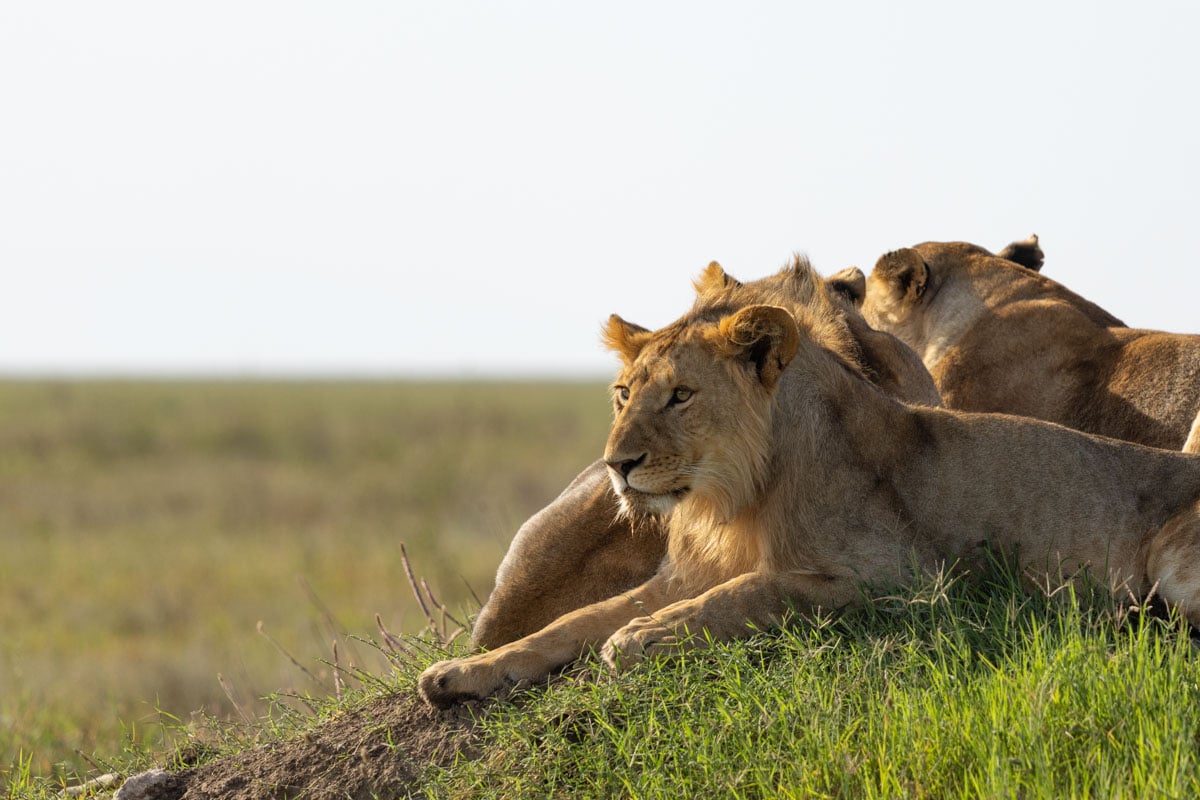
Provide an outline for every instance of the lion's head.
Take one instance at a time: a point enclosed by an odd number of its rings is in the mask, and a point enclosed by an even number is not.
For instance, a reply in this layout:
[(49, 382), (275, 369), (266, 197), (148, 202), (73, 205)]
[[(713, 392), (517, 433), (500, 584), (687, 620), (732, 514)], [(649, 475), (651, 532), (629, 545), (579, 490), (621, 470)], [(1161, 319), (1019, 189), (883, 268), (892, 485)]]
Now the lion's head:
[(1044, 259), (1036, 234), (1027, 239), (1009, 244), (996, 255), (977, 245), (964, 242), (927, 242), (887, 253), (879, 259), (866, 283), (866, 297), (861, 310), (871, 325), (900, 337), (920, 352), (953, 334), (977, 316), (984, 308), (1034, 293), (1041, 297), (1071, 306), (1093, 322), (1106, 326), (1122, 326), (1119, 319), (1039, 273)]
[[(690, 313), (671, 325), (653, 332), (613, 315), (604, 330), (605, 343), (619, 355), (624, 365), (613, 387), (615, 421), (605, 454), (613, 486), (627, 515), (667, 514), (686, 497), (725, 520), (744, 506), (759, 487), (770, 449), (772, 397), (781, 374), (798, 348), (798, 324), (838, 357), (845, 368), (877, 382), (893, 383), (891, 366), (905, 354), (895, 352), (876, 359), (882, 351), (875, 340), (869, 341), (872, 357), (863, 355), (871, 335), (892, 339), (870, 330), (853, 304), (844, 300), (840, 286), (824, 280), (803, 256), (795, 256), (780, 272), (743, 284), (713, 261), (694, 282), (696, 300)], [(914, 382), (910, 399), (938, 405), (937, 391), (914, 353), (907, 352), (913, 371), (923, 382)], [(874, 359), (889, 371), (885, 379), (874, 369)]]
[(612, 388), (615, 419), (604, 454), (614, 489), (626, 514), (668, 514), (685, 498), (710, 506), (719, 517), (729, 518), (753, 498), (731, 494), (759, 486), (770, 449), (770, 419), (774, 386), (798, 349), (798, 330), (790, 311), (779, 306), (755, 305), (732, 311), (723, 305), (701, 307), (665, 329), (653, 332), (612, 315), (605, 330), (606, 344), (620, 356), (623, 366)]

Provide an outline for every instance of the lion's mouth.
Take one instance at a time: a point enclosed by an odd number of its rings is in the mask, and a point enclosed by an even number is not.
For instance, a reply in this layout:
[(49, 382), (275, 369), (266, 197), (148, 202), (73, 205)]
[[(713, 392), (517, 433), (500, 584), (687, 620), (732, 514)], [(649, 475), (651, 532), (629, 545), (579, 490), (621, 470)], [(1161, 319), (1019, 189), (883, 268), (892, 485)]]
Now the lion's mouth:
[(656, 498), (663, 498), (680, 499), (690, 493), (691, 488), (687, 486), (676, 489), (663, 492), (653, 492), (634, 488), (627, 484), (623, 491), (623, 494), (651, 499)]
[(627, 485), (620, 494), (621, 503), (628, 509), (643, 513), (663, 515), (670, 513), (678, 502), (691, 492), (691, 487), (683, 487), (665, 492), (648, 492)]

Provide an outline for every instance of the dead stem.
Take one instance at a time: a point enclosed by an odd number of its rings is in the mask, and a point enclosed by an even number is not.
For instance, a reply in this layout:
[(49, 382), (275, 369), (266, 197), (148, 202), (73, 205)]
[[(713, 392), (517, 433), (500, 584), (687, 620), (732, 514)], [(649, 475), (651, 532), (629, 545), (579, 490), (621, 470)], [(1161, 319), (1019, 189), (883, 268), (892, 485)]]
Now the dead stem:
[(247, 726), (252, 726), (253, 722), (251, 718), (235, 697), (232, 688), (221, 673), (217, 673), (217, 679), (225, 694), (233, 706), (235, 710)]
[(269, 641), (275, 648), (313, 681), (319, 685), (321, 683), (317, 676), (305, 667), (294, 657), (276, 640), (265, 631), (264, 623), (261, 620), (256, 624), (257, 632)]
[(338, 643), (336, 638), (332, 642), (333, 666), (332, 672), (336, 699), (339, 704), (342, 704), (344, 686), (342, 676), (342, 669), (340, 665)]

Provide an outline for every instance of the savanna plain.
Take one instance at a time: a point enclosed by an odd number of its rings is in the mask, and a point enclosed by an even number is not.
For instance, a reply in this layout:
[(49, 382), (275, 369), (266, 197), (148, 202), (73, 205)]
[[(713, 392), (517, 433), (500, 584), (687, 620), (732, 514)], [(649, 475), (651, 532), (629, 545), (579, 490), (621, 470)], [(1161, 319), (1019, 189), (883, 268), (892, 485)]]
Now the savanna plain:
[(486, 598), (498, 563), (519, 523), (555, 496), (582, 466), (599, 456), (610, 417), (604, 384), (332, 382), (9, 382), (0, 383), (0, 771), (71, 779), (131, 748), (156, 747), (168, 726), (265, 713), (264, 697), (277, 691), (324, 696), (332, 692), (332, 642), (339, 641), (341, 663), (386, 673), (386, 660), (354, 637), (378, 636), (376, 613), (391, 631), (413, 633), (425, 623), (405, 575), (400, 543), (442, 603), (460, 618), (474, 611), (474, 595)]
[[(207, 759), (265, 742), (303, 739), (330, 721), (375, 703), (408, 702), (420, 668), (467, 645), (431, 634), (410, 588), (400, 544), (445, 608), (465, 621), (490, 588), (494, 570), (518, 526), (601, 452), (611, 413), (601, 383), (9, 382), (0, 384), (0, 776), (9, 797), (47, 797), (90, 776), (178, 762), (181, 748), (202, 742)], [(941, 575), (834, 618), (792, 621), (782, 629), (612, 676), (589, 659), (552, 682), (476, 708), (475, 746), (456, 759), (432, 764), (408, 792), (429, 797), (1200, 797), (1200, 666), (1192, 631), (1169, 613), (1119, 603), (1082, 585), (1025, 592), (999, 563), (977, 582)], [(380, 645), (376, 617), (412, 646), (404, 659)]]

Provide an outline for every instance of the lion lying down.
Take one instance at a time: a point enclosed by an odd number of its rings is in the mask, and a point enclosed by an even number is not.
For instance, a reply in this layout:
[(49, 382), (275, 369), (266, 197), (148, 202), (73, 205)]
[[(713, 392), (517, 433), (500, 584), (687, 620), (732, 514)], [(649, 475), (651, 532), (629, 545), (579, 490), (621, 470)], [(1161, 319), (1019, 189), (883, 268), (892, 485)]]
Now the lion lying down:
[(963, 242), (928, 242), (885, 254), (878, 260), (867, 284), (863, 313), (874, 327), (895, 334), (919, 352), (949, 407), (967, 410), (1013, 413), (1056, 422), (1077, 429), (1157, 447), (1200, 453), (1200, 336), (1130, 328), (1104, 310), (1039, 273), (1043, 257), (1036, 236), (1010, 245), (996, 257), (981, 247)]
[[(600, 459), (584, 470), (556, 499), (521, 526), (498, 570), (495, 587), (472, 627), (472, 640), (477, 647), (491, 649), (535, 632), (567, 612), (638, 586), (654, 574), (666, 552), (665, 518), (623, 516), (605, 464)], [(937, 405), (941, 402), (931, 377), (915, 353), (893, 336), (871, 329), (853, 305), (842, 298), (860, 298), (865, 290), (862, 275), (822, 280), (803, 257), (797, 257), (778, 274), (745, 284), (730, 277), (714, 261), (694, 284), (700, 306), (714, 293), (739, 306), (768, 303), (789, 307), (818, 307), (844, 322), (848, 356), (854, 358), (868, 379), (890, 394), (909, 402)]]
[(971, 570), (982, 565), (990, 550), (1017, 557), (1023, 574), (1041, 583), (1088, 572), (1120, 592), (1147, 593), (1153, 585), (1194, 623), (1200, 621), (1200, 458), (1087, 435), (1036, 420), (904, 405), (869, 383), (847, 353), (846, 329), (828, 314), (761, 304), (738, 309), (716, 294), (679, 321), (654, 333), (612, 316), (605, 337), (625, 363), (613, 388), (616, 416), (604, 456), (623, 509), (633, 517), (668, 514), (668, 555), (652, 578), (631, 591), (568, 613), (534, 634), (486, 653), (438, 663), (423, 672), (418, 686), (426, 701), (441, 707), (540, 679), (598, 645), (607, 664), (619, 666), (704, 644), (703, 630), (716, 640), (746, 636), (751, 627), (775, 624), (787, 610), (835, 609), (860, 601), (863, 585), (904, 583), (912, 565), (930, 572), (948, 564)]

